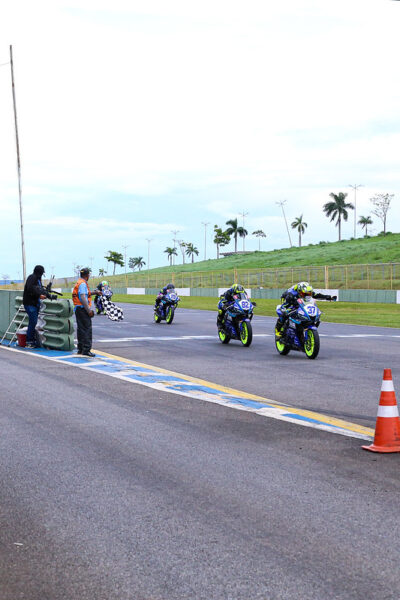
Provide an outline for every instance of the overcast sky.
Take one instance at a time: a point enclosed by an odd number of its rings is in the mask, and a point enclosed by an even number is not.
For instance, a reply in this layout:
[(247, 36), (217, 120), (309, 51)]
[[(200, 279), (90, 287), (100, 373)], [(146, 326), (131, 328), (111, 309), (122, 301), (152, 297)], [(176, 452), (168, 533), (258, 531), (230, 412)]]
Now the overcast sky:
[[(279, 201), (286, 200), (285, 210), (289, 224), (301, 214), (308, 225), (303, 244), (337, 240), (338, 231), (321, 210), (332, 192), (348, 192), (348, 200), (354, 203), (354, 191), (348, 184), (363, 184), (357, 191), (357, 217), (371, 214), (370, 198), (377, 193), (395, 193), (387, 224), (388, 231), (400, 231), (400, 92), (399, 59), (400, 3), (387, 0), (259, 0), (240, 1), (232, 0), (153, 0), (149, 2), (132, 0), (14, 1), (2, 6), (0, 22), (0, 186), (1, 215), (0, 276), (21, 277), (22, 270), (15, 141), (10, 72), (9, 45), (13, 46), (22, 176), (27, 272), (40, 262), (59, 276), (73, 276), (73, 264), (92, 266), (95, 273), (107, 264), (103, 256), (110, 250), (147, 258), (150, 247), (150, 268), (168, 263), (165, 248), (174, 244), (172, 231), (178, 230), (177, 238), (196, 245), (203, 259), (207, 231), (207, 259), (217, 256), (211, 229), (245, 213), (246, 230), (263, 229), (267, 236), (261, 244), (265, 251), (290, 245)], [(341, 232), (344, 239), (354, 235), (353, 211)], [(258, 240), (249, 234), (245, 250), (258, 249)], [(372, 233), (382, 231), (381, 222), (373, 216)], [(298, 243), (297, 232), (291, 230), (292, 243)]]

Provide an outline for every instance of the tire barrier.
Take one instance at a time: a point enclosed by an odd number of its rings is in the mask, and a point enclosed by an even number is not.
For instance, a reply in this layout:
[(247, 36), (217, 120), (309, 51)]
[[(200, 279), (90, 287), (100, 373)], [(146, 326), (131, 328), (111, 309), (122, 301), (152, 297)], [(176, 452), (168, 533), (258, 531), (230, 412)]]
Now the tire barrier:
[[(74, 349), (74, 334), (73, 305), (72, 301), (68, 299), (64, 299), (50, 300), (46, 299), (41, 301), (41, 308), (39, 315), (38, 324), (36, 330), (40, 343), (46, 348), (65, 351), (69, 351)], [(16, 311), (22, 305), (22, 296), (17, 296), (15, 300), (15, 305)], [(22, 321), (23, 316), (19, 316), (16, 320), (18, 328)]]

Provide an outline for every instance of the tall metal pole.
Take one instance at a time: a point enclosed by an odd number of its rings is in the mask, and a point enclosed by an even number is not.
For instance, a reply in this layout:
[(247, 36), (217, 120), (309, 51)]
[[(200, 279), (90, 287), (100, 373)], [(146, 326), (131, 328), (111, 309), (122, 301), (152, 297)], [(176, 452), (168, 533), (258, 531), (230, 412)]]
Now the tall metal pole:
[(286, 199), (281, 201), (276, 202), (276, 204), (280, 205), (282, 209), (282, 211), (284, 218), (288, 235), (290, 244), (290, 247), (292, 247), (292, 244), (289, 230), (287, 222), (286, 217), (283, 206), (287, 201)]
[(150, 242), (154, 240), (152, 239), (145, 238), (148, 243), (148, 259), (147, 266), (148, 264), (148, 269), (149, 271), (150, 263)]
[(17, 160), (18, 182), (19, 198), (20, 218), (21, 240), (22, 259), (23, 271), (23, 275), (24, 283), (26, 280), (26, 266), (25, 249), (24, 236), (23, 213), (22, 201), (21, 178), (20, 153), (19, 148), (19, 142), (18, 129), (17, 118), (16, 99), (15, 90), (14, 75), (13, 64), (12, 45), (10, 45), (10, 64), (11, 68), (12, 90), (13, 100), (14, 114), (15, 128), (16, 142)]
[(349, 188), (350, 186), (354, 191), (354, 238), (356, 238), (356, 217), (356, 192), (359, 187), (363, 187), (363, 185), (361, 184), (353, 184), (355, 185), (349, 184)]
[(204, 255), (204, 260), (206, 260), (206, 250), (207, 232), (207, 226), (211, 223), (207, 222), (202, 222), (205, 228), (205, 238)]
[[(174, 234), (173, 242), (174, 244), (174, 249), (176, 249), (176, 237), (179, 230), (173, 230), (170, 232)], [(175, 265), (175, 254), (173, 254), (173, 265)]]
[(123, 245), (122, 247), (124, 250), (124, 256), (125, 274), (125, 284), (127, 288), (127, 270), (126, 249), (130, 246), (126, 245)]
[[(250, 213), (246, 212), (241, 212), (243, 213), (239, 213), (242, 217), (242, 224), (244, 230), (245, 219), (245, 215), (246, 216)], [(245, 236), (243, 236), (243, 253), (245, 250)]]

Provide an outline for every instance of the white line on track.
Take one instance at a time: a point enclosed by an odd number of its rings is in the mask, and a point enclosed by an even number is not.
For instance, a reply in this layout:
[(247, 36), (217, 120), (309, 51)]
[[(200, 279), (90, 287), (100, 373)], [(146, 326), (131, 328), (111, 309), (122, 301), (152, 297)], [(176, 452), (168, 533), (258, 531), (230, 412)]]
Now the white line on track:
[[(96, 343), (113, 343), (133, 341), (167, 341), (190, 340), (213, 339), (217, 339), (217, 335), (190, 335), (184, 336), (141, 336), (131, 337), (109, 338), (105, 338), (96, 340)], [(400, 338), (400, 335), (376, 334), (352, 334), (348, 335), (334, 334), (320, 334), (321, 337), (336, 338), (370, 338), (381, 337)], [(274, 337), (273, 334), (267, 333), (265, 334), (254, 334), (253, 337)]]

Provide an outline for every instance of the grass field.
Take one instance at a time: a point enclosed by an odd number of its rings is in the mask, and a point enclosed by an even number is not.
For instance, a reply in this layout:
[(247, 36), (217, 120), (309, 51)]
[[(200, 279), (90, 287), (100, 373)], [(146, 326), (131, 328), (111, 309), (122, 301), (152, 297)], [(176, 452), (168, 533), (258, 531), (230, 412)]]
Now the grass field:
[[(320, 302), (319, 306), (322, 311), (322, 321), (328, 322), (400, 328), (400, 305), (392, 304), (380, 304), (335, 302)], [(208, 310), (216, 311), (218, 300), (217, 298), (200, 297), (183, 297), (179, 305), (181, 308)], [(117, 303), (126, 303), (154, 305), (155, 296), (146, 295), (113, 295), (113, 301)], [(276, 316), (275, 310), (278, 303), (278, 300), (261, 299), (257, 299), (255, 311), (255, 315)]]

